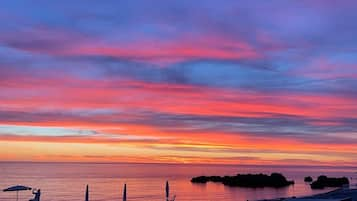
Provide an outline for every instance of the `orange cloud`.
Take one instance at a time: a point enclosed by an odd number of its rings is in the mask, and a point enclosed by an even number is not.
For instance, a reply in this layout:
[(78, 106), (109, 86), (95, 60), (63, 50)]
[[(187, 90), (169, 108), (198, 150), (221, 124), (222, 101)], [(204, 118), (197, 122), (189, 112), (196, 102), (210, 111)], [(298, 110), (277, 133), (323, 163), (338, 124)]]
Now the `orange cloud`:
[[(58, 81), (17, 83), (11, 87), (15, 94), (17, 90), (24, 91), (31, 91), (35, 86), (37, 92), (27, 96), (1, 96), (2, 106), (8, 110), (23, 113), (21, 116), (0, 118), (0, 124), (38, 126), (44, 127), (89, 128), (104, 134), (102, 136), (73, 137), (43, 136), (21, 136), (1, 135), (0, 141), (13, 143), (18, 142), (71, 143), (106, 145), (121, 145), (156, 150), (163, 148), (183, 153), (188, 149), (192, 154), (212, 150), (219, 150), (220, 154), (225, 155), (232, 150), (237, 150), (239, 154), (255, 153), (254, 158), (270, 153), (266, 158), (276, 161), (297, 157), (303, 158), (307, 153), (309, 157), (319, 157), (322, 161), (345, 160), (352, 160), (350, 155), (357, 153), (354, 143), (323, 143), (303, 141), (287, 137), (277, 138), (272, 138), (241, 132), (228, 132), (217, 130), (204, 131), (184, 130), (185, 125), (181, 125), (179, 130), (163, 129), (158, 121), (158, 125), (143, 121), (143, 117), (140, 112), (130, 113), (131, 110), (138, 110), (177, 115), (197, 115), (205, 117), (226, 117), (267, 118), (277, 115), (290, 115), (302, 118), (316, 118), (320, 120), (342, 117), (356, 118), (354, 100), (344, 97), (321, 95), (314, 95), (306, 93), (292, 94), (250, 92), (242, 90), (233, 90), (185, 85), (165, 84), (158, 84), (128, 80), (114, 81), (99, 81), (94, 83), (87, 80), (73, 80), (67, 78), (65, 85)], [(165, 157), (157, 160), (190, 162), (198, 161), (197, 157), (191, 160), (188, 156), (177, 157)], [(116, 135), (125, 134), (139, 137), (138, 141), (112, 138), (106, 134)], [(72, 115), (63, 116), (60, 112), (56, 115), (47, 117), (38, 109), (47, 110), (62, 111)], [(83, 114), (77, 110), (94, 111), (98, 109), (105, 110), (101, 113)], [(37, 116), (21, 119), (20, 117), (34, 112), (41, 112)], [(210, 162), (210, 157), (214, 158), (219, 156), (202, 156), (202, 162)], [(322, 152), (334, 153), (334, 156), (323, 156)], [(154, 137), (158, 140), (148, 140), (139, 138)], [(233, 160), (221, 159), (222, 162), (233, 163)], [(146, 157), (157, 157), (161, 154), (157, 153)], [(249, 161), (259, 163), (262, 159)], [(318, 126), (332, 126), (323, 123)], [(97, 155), (106, 154), (98, 151)], [(76, 159), (81, 159), (79, 153)], [(279, 98), (284, 95), (284, 99)], [(285, 156), (280, 154), (285, 152)]]

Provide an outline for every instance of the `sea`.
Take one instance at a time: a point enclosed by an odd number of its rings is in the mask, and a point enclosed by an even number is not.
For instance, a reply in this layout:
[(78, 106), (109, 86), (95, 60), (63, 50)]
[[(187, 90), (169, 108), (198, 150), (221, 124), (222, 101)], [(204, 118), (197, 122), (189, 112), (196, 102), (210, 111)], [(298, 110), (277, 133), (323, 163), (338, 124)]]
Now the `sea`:
[[(170, 197), (176, 196), (175, 201), (237, 201), (256, 200), (317, 194), (332, 190), (330, 187), (323, 190), (311, 190), (309, 184), (304, 182), (304, 176), (311, 176), (315, 179), (319, 175), (338, 177), (344, 176), (349, 178), (354, 187), (357, 182), (357, 168), (353, 167), (283, 166), (273, 166), (265, 165), (261, 166), (241, 165), (173, 164), (137, 164), (115, 163), (47, 163), (25, 162), (0, 162), (0, 188), (3, 189), (15, 185), (24, 185), (34, 188), (41, 189), (41, 201), (83, 201), (85, 197), (85, 187), (89, 185), (89, 199), (95, 201), (122, 201), (123, 187), (127, 183), (127, 201), (165, 201), (165, 183), (169, 181), (170, 191)], [(192, 177), (203, 175), (234, 175), (240, 173), (263, 173), (268, 174), (278, 172), (283, 174), (290, 180), (294, 180), (296, 184), (282, 188), (252, 188), (228, 187), (218, 183), (196, 184), (189, 182)], [(16, 192), (0, 192), (0, 200), (8, 201), (16, 200)], [(20, 191), (19, 196), (19, 201), (27, 201), (33, 197), (31, 191)]]

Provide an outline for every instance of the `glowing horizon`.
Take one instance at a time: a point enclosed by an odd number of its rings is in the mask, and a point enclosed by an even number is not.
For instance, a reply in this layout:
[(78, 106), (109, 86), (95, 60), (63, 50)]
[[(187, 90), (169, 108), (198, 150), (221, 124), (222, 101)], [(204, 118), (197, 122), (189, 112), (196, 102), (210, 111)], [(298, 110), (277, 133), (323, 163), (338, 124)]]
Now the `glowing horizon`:
[(352, 1), (342, 1), (337, 5), (332, 1), (305, 1), (243, 2), (229, 1), (224, 4), (214, 1), (156, 1), (153, 5), (149, 1), (136, 0), (132, 1), (83, 2), (53, 2), (43, 1), (40, 6), (26, 2), (4, 2), (0, 12), (0, 161), (142, 162), (185, 163), (261, 164), (294, 165), (340, 165), (357, 166), (357, 69), (355, 11), (356, 3)]

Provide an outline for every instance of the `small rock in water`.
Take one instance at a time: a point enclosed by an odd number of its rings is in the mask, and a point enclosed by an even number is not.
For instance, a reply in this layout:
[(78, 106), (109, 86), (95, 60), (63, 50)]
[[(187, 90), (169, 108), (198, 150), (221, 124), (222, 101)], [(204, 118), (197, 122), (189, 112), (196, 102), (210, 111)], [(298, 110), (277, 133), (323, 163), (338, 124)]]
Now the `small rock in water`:
[(311, 188), (314, 189), (322, 189), (326, 187), (341, 187), (345, 185), (349, 185), (349, 181), (348, 178), (344, 177), (338, 178), (330, 178), (326, 176), (322, 175), (323, 176), (319, 176), (317, 180), (310, 184)]

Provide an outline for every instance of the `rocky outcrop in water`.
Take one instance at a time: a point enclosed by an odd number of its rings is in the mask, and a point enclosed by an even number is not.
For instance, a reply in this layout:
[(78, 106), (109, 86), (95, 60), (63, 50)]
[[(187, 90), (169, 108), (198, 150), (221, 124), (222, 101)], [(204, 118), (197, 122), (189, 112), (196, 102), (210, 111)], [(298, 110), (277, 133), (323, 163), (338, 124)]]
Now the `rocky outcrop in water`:
[(254, 188), (259, 187), (276, 187), (276, 188), (288, 186), (294, 184), (294, 181), (288, 181), (282, 174), (278, 173), (272, 173), (271, 175), (259, 174), (240, 174), (233, 176), (226, 176), (222, 177), (218, 176), (201, 176), (192, 178), (191, 181), (193, 183), (197, 183), (218, 182), (222, 183), (225, 185), (229, 186), (246, 187), (250, 187)]
[(326, 187), (341, 187), (345, 185), (349, 185), (349, 181), (348, 178), (344, 177), (338, 178), (330, 178), (326, 176), (322, 175), (323, 176), (319, 176), (317, 180), (310, 184), (311, 188), (314, 189), (322, 189)]
[(312, 182), (313, 180), (314, 179), (310, 176), (308, 176), (304, 178), (304, 181), (307, 182)]

